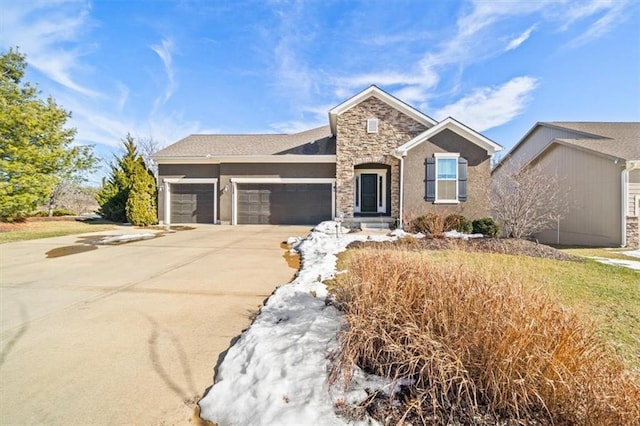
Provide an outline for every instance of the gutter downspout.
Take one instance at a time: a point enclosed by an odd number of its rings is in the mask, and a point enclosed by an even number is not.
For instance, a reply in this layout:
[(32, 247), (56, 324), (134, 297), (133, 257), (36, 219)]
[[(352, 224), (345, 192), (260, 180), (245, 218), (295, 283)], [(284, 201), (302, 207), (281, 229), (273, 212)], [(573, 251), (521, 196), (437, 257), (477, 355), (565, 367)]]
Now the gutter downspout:
[(400, 160), (400, 168), (399, 172), (400, 174), (399, 187), (400, 185), (399, 192), (399, 209), (398, 228), (403, 229), (403, 214), (404, 192), (404, 157), (406, 156), (406, 152), (392, 151), (392, 156)]
[(627, 244), (626, 231), (627, 224), (626, 217), (628, 213), (628, 194), (629, 174), (632, 170), (640, 168), (640, 161), (627, 161), (625, 167), (621, 173), (622, 210), (621, 215), (621, 247), (626, 247)]

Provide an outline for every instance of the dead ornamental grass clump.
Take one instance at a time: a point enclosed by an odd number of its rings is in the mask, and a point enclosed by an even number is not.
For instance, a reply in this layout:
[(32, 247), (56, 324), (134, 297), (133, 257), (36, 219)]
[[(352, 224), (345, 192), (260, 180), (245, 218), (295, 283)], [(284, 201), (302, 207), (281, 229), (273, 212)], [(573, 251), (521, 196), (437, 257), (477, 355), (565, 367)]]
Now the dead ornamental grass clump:
[(347, 260), (348, 273), (339, 275), (333, 284), (337, 303), (344, 309), (348, 326), (340, 335), (341, 346), (335, 356), (331, 380), (350, 382), (354, 364), (371, 373), (394, 379), (409, 378), (415, 382), (404, 394), (401, 408), (387, 403), (388, 409), (381, 412), (372, 406), (363, 408), (387, 417), (378, 419), (390, 423), (446, 424), (452, 422), (480, 424), (504, 420), (561, 424), (625, 425), (640, 424), (640, 388), (626, 372), (621, 361), (597, 340), (592, 330), (547, 297), (524, 289), (513, 277), (491, 277), (454, 262), (445, 265), (430, 263), (428, 255), (400, 250), (360, 249), (352, 251)]

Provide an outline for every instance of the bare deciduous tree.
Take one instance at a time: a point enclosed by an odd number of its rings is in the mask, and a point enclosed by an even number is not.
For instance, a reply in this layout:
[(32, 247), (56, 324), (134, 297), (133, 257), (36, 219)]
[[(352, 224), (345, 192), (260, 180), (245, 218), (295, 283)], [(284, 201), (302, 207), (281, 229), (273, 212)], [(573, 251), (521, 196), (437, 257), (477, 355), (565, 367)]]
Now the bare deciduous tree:
[(156, 162), (152, 160), (152, 155), (157, 152), (162, 148), (161, 144), (151, 136), (147, 136), (145, 137), (138, 137), (136, 141), (136, 146), (139, 152), (142, 157), (147, 168), (153, 172), (153, 174), (157, 180), (158, 174), (158, 166)]
[(80, 181), (72, 179), (62, 179), (57, 184), (50, 196), (47, 203), (47, 207), (49, 216), (53, 216), (53, 210), (60, 208), (70, 210), (78, 214), (89, 213), (97, 209), (97, 204), (94, 198), (95, 189), (85, 185)]
[(492, 209), (507, 236), (517, 238), (528, 237), (540, 231), (551, 228), (569, 211), (568, 190), (557, 173), (553, 173), (546, 169), (539, 163), (527, 165), (518, 164), (514, 162), (507, 162), (492, 176), (491, 189), (491, 203)]

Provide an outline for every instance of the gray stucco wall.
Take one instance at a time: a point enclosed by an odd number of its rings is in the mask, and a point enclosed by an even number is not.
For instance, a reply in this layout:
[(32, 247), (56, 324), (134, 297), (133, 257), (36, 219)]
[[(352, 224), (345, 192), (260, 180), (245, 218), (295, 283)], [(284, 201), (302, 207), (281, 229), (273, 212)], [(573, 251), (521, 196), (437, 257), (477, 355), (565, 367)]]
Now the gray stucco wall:
[[(489, 200), (490, 158), (487, 151), (450, 130), (445, 130), (410, 150), (404, 161), (404, 194), (403, 219), (405, 223), (418, 216), (431, 212), (444, 215), (452, 213), (459, 213), (470, 219), (475, 219), (490, 216)], [(436, 204), (425, 200), (426, 171), (425, 158), (433, 157), (433, 153), (448, 153), (446, 152), (458, 153), (468, 161), (467, 178), (467, 201), (456, 204)]]

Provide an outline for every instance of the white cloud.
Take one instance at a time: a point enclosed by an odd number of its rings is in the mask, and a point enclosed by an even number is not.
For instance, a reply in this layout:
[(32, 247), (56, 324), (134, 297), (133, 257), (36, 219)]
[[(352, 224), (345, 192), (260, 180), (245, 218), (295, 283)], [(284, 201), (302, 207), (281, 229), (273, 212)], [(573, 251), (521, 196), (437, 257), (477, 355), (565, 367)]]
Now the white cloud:
[(381, 46), (385, 47), (391, 45), (403, 43), (412, 43), (430, 38), (430, 34), (427, 32), (406, 32), (408, 33), (392, 34), (381, 34), (370, 37), (362, 40), (363, 43), (368, 45)]
[(538, 84), (538, 80), (528, 76), (514, 78), (501, 86), (480, 88), (452, 104), (443, 107), (434, 114), (436, 119), (441, 120), (450, 116), (462, 122), (480, 132), (506, 123), (522, 113), (524, 109), (530, 101), (532, 93)]
[(274, 51), (274, 58), (277, 65), (278, 82), (278, 86), (293, 95), (293, 99), (305, 99), (309, 97), (313, 84), (313, 76), (306, 65), (301, 61), (290, 44), (291, 42), (288, 37), (283, 37), (279, 42)]
[(618, 0), (614, 1), (610, 0), (588, 0), (586, 1), (575, 1), (570, 3), (564, 13), (563, 16), (564, 23), (561, 29), (564, 30), (568, 29), (571, 25), (578, 21), (591, 16), (600, 12), (608, 10), (614, 7), (616, 3), (624, 3), (624, 0)]
[[(470, 6), (470, 10), (460, 16), (456, 22), (454, 33), (443, 43), (428, 48), (415, 66), (405, 67), (399, 70), (393, 69), (354, 75), (336, 79), (337, 93), (342, 94), (347, 92), (344, 88), (361, 88), (370, 84), (377, 84), (383, 86), (396, 86), (394, 94), (408, 103), (422, 105), (426, 104), (434, 89), (441, 81), (441, 75), (448, 67), (463, 67), (500, 53), (496, 44), (499, 40), (495, 33), (494, 25), (500, 20), (506, 17), (529, 14), (543, 10), (551, 0), (536, 2), (498, 2), (475, 1)], [(520, 36), (519, 44), (525, 41), (534, 29), (533, 26)]]
[(117, 104), (118, 105), (118, 109), (121, 113), (128, 101), (130, 93), (130, 89), (127, 86), (120, 82), (116, 83), (118, 93), (119, 93)]
[(530, 37), (532, 33), (535, 29), (537, 25), (533, 25), (526, 30), (518, 36), (510, 41), (504, 51), (508, 51), (513, 50), (517, 48)]
[(159, 45), (151, 45), (150, 48), (158, 55), (162, 62), (167, 78), (168, 82), (164, 92), (164, 96), (156, 100), (155, 108), (159, 107), (159, 105), (167, 102), (173, 94), (176, 88), (175, 74), (173, 68), (173, 60), (172, 56), (174, 48), (174, 44), (172, 40), (167, 38), (164, 38)]
[[(28, 63), (50, 79), (67, 88), (82, 95), (94, 98), (100, 97), (99, 93), (78, 82), (75, 74), (84, 68), (80, 59), (87, 53), (93, 50), (94, 46), (90, 44), (77, 44), (82, 35), (92, 24), (89, 18), (90, 10), (90, 4), (84, 1), (68, 1), (63, 0), (54, 2), (3, 2), (2, 7), (3, 11), (2, 28), (0, 32), (0, 44), (6, 47), (18, 46), (22, 52), (26, 53)], [(63, 47), (67, 43), (75, 43), (76, 47), (72, 49)]]
[(627, 2), (623, 0), (615, 1), (593, 1), (575, 9), (570, 9), (569, 14), (570, 18), (567, 25), (569, 25), (577, 20), (603, 12), (601, 16), (587, 28), (584, 32), (569, 43), (569, 47), (577, 47), (583, 45), (608, 33), (625, 18), (625, 12), (627, 9)]

